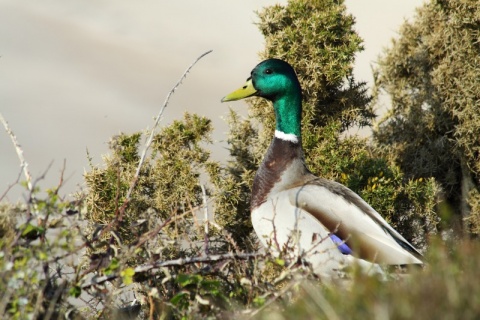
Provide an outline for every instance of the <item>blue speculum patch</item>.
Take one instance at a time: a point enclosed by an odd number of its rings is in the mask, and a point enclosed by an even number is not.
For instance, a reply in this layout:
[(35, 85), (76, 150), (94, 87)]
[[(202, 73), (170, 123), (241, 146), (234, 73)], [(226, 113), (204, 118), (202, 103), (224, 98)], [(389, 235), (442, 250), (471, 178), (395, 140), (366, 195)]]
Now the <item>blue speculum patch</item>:
[(337, 236), (333, 234), (331, 234), (330, 237), (337, 246), (341, 253), (345, 255), (351, 255), (352, 253), (352, 251), (348, 245), (342, 240)]

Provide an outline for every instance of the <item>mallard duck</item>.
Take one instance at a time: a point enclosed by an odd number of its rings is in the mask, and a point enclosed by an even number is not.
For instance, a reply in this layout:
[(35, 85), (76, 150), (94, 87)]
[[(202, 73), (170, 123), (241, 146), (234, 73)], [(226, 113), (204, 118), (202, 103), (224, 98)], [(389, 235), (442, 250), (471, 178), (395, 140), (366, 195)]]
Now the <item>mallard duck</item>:
[(276, 128), (273, 139), (254, 178), (250, 206), (252, 223), (255, 231), (264, 246), (279, 253), (289, 251), (310, 263), (315, 271), (322, 274), (333, 274), (355, 261), (369, 262), (376, 266), (383, 265), (423, 264), (421, 254), (403, 237), (395, 230), (367, 203), (358, 195), (342, 184), (315, 176), (311, 173), (305, 164), (301, 138), (302, 90), (294, 69), (287, 62), (277, 59), (267, 59), (256, 66), (244, 86), (224, 97), (221, 102), (238, 100), (253, 96), (262, 97), (272, 102), (276, 120)]

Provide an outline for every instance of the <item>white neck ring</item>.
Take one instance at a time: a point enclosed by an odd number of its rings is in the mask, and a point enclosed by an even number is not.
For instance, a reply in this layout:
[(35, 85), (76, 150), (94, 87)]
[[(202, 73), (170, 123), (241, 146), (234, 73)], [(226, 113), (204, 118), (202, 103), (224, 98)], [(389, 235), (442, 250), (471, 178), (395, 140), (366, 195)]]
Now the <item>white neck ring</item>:
[(299, 137), (294, 134), (288, 134), (278, 130), (275, 130), (275, 137), (282, 140), (287, 141), (294, 143), (298, 143), (299, 141)]

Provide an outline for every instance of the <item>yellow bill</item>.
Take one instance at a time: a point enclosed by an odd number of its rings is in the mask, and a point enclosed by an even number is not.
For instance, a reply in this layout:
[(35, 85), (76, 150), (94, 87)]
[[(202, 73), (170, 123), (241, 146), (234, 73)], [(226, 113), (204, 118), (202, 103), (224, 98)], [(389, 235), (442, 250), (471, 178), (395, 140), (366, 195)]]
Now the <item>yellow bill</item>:
[(238, 100), (249, 97), (255, 94), (257, 91), (254, 87), (251, 78), (249, 78), (244, 86), (222, 98), (221, 102), (233, 101)]

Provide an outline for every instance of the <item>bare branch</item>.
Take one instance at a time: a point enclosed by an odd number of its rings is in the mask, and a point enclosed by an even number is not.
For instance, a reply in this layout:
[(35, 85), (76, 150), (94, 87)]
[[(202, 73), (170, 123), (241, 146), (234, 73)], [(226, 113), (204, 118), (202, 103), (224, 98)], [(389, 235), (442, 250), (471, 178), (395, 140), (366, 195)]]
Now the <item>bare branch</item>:
[(0, 197), (0, 201), (1, 201), (5, 198), (8, 193), (20, 180), (22, 174), (22, 170), (20, 170), (18, 174), (17, 179), (12, 183), (8, 185), (6, 190), (4, 192)]
[(32, 182), (32, 178), (30, 173), (28, 169), (28, 164), (25, 159), (23, 155), (23, 150), (17, 139), (15, 135), (9, 126), (7, 121), (5, 119), (1, 113), (0, 114), (0, 120), (2, 123), (8, 135), (9, 135), (16, 150), (17, 155), (20, 161), (21, 168), (22, 168), (27, 182), (28, 190), (31, 191), (33, 190)]
[[(253, 259), (261, 257), (265, 257), (265, 254), (253, 253), (229, 253), (225, 254), (216, 255), (197, 257), (181, 258), (172, 260), (162, 261), (155, 262), (155, 263), (138, 266), (134, 269), (135, 274), (139, 274), (147, 272), (156, 269), (173, 266), (183, 266), (188, 264), (201, 263), (211, 263), (226, 260), (246, 260)], [(85, 289), (117, 278), (121, 275), (119, 273), (115, 273), (107, 276), (95, 277), (85, 283), (80, 288)]]

